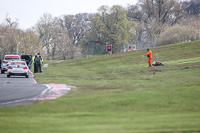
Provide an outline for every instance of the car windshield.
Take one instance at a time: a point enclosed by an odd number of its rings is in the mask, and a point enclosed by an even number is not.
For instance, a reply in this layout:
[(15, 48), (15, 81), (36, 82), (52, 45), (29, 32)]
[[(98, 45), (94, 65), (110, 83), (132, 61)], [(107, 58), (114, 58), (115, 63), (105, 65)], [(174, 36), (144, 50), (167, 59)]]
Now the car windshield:
[(12, 62), (11, 65), (25, 65), (25, 63), (23, 62)]

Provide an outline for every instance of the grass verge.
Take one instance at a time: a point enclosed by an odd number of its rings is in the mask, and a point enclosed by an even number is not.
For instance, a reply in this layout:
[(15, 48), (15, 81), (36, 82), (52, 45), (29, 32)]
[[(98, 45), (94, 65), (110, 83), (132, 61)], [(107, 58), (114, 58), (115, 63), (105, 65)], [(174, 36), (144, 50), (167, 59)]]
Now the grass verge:
[(39, 102), (28, 105), (13, 107), (6, 107), (0, 108), (0, 132), (31, 133), (67, 132), (80, 133), (97, 133), (101, 132), (105, 133), (152, 132), (200, 132), (200, 96), (200, 67), (200, 41), (165, 46), (152, 49), (153, 55), (153, 61), (159, 60), (166, 65), (163, 67), (153, 67), (149, 68), (147, 62), (147, 58), (142, 55), (147, 52), (143, 50), (117, 54), (100, 56), (90, 58), (64, 61), (56, 64), (55, 61), (47, 61), (49, 68), (44, 68), (44, 73), (34, 75), (37, 82), (42, 84), (51, 83), (60, 83), (79, 87), (71, 91), (64, 96), (54, 100)]

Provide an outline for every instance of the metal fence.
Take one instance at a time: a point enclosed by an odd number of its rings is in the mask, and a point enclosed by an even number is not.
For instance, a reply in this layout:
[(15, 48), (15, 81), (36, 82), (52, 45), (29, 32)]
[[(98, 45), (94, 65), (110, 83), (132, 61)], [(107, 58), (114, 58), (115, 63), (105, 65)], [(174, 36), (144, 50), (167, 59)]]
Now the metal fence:
[(139, 42), (131, 41), (127, 42), (129, 43), (123, 43), (122, 41), (122, 52), (126, 52), (135, 50), (144, 49), (155, 47), (155, 41), (153, 40), (149, 40), (151, 41), (137, 41)]
[(141, 49), (143, 49), (155, 47), (155, 40), (151, 40), (153, 41), (141, 41)]

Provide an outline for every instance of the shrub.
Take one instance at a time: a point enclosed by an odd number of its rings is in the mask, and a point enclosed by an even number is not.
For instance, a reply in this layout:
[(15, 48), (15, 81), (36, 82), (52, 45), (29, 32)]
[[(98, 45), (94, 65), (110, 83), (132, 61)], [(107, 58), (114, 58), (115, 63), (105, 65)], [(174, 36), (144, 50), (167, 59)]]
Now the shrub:
[(190, 26), (186, 26), (176, 25), (174, 26), (169, 28), (162, 33), (161, 33), (159, 38), (156, 41), (156, 45), (159, 46), (164, 45), (177, 43), (184, 42), (193, 41), (198, 40), (200, 36), (199, 35), (199, 30), (194, 27)]

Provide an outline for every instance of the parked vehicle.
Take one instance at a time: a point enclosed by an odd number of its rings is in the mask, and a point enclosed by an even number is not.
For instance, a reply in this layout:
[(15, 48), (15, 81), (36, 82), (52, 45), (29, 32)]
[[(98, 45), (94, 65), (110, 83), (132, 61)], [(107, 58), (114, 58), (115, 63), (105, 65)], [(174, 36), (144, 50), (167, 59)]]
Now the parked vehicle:
[(1, 74), (4, 74), (5, 71), (7, 71), (8, 64), (13, 60), (15, 60), (19, 61), (20, 60), (20, 56), (19, 55), (15, 55), (9, 54), (10, 55), (5, 55), (3, 60), (1, 64)]
[(29, 76), (29, 69), (25, 61), (11, 61), (9, 64), (8, 68), (7, 69), (7, 77), (10, 77), (12, 75), (21, 76), (25, 76), (27, 79)]
[(30, 70), (31, 68), (32, 70), (32, 55), (21, 55), (21, 60), (25, 60), (26, 63)]

